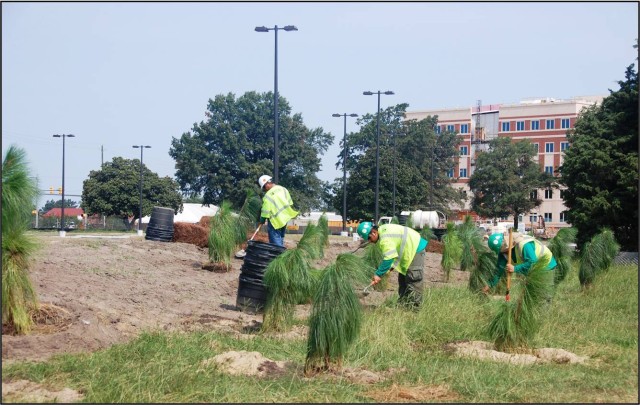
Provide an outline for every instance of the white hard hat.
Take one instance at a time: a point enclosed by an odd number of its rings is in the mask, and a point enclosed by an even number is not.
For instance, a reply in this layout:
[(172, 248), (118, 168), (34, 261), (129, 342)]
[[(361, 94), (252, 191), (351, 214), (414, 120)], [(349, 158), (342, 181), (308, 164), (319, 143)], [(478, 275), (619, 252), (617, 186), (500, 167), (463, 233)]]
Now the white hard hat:
[(258, 183), (261, 189), (263, 189), (265, 184), (271, 181), (272, 179), (272, 177), (268, 175), (263, 175), (259, 178)]

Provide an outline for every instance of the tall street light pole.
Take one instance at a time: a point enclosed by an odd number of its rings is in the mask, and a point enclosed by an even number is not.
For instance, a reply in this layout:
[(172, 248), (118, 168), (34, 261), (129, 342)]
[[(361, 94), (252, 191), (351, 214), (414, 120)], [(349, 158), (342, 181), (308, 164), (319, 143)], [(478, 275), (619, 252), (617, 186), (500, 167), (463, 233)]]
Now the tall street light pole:
[(274, 79), (274, 182), (279, 183), (279, 161), (278, 146), (279, 142), (278, 133), (278, 125), (279, 121), (278, 112), (278, 30), (291, 31), (297, 31), (298, 29), (292, 25), (288, 25), (282, 28), (281, 29), (276, 25), (272, 28), (268, 28), (264, 26), (255, 27), (255, 32), (267, 32), (271, 30), (275, 31), (275, 56)]
[(143, 172), (143, 148), (151, 148), (151, 146), (145, 145), (133, 145), (132, 148), (140, 148), (141, 155), (140, 162), (140, 173), (139, 192), (140, 196), (139, 203), (139, 216), (137, 232), (139, 236), (142, 234), (141, 228), (142, 214), (142, 194)]
[(61, 218), (60, 237), (64, 237), (66, 233), (64, 226), (64, 215), (65, 193), (65, 137), (76, 137), (72, 134), (57, 134), (52, 136), (57, 138), (61, 137), (63, 141), (62, 154), (62, 194)]
[(377, 224), (379, 217), (379, 154), (380, 132), (380, 94), (391, 95), (395, 94), (393, 91), (389, 91), (381, 92), (379, 89), (377, 92), (365, 91), (362, 95), (372, 95), (377, 93), (378, 97), (377, 122), (376, 155), (376, 180), (375, 203), (375, 223)]
[(342, 217), (343, 221), (342, 230), (344, 233), (346, 230), (346, 172), (347, 154), (346, 131), (346, 120), (347, 116), (352, 117), (356, 117), (359, 115), (354, 113), (350, 114), (342, 114), (336, 113), (331, 115), (334, 117), (339, 117), (344, 116), (344, 125), (343, 146), (344, 150), (343, 161), (343, 213)]

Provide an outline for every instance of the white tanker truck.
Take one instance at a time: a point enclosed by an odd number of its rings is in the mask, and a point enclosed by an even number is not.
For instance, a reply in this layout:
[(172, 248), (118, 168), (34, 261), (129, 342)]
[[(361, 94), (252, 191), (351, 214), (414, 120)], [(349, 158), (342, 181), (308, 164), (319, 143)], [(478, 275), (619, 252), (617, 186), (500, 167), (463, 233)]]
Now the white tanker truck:
[[(442, 235), (446, 232), (446, 215), (440, 211), (434, 210), (430, 211), (424, 210), (417, 210), (413, 211), (402, 211), (399, 216), (398, 219), (399, 224), (406, 226), (408, 219), (414, 229), (419, 230), (426, 228), (430, 228), (438, 239), (441, 239)], [(381, 217), (378, 223), (378, 225), (391, 222), (392, 218), (390, 217)]]

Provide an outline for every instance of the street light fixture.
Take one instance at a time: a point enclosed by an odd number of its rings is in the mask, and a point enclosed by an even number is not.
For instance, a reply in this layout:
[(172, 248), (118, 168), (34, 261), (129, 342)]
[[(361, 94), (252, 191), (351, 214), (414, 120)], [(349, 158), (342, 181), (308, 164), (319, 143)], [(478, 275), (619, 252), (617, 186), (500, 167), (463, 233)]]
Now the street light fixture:
[(151, 146), (145, 145), (133, 145), (132, 148), (140, 148), (141, 155), (140, 162), (140, 177), (139, 190), (140, 194), (139, 207), (139, 214), (138, 227), (137, 232), (140, 237), (142, 233), (141, 229), (142, 213), (142, 194), (143, 172), (143, 148), (151, 148)]
[(65, 192), (65, 138), (70, 137), (76, 137), (72, 134), (56, 134), (52, 136), (57, 138), (61, 137), (63, 141), (62, 156), (62, 193), (61, 191), (62, 199), (61, 216), (61, 220), (60, 224), (61, 224), (59, 233), (61, 237), (65, 237), (64, 218), (64, 214)]
[(272, 28), (268, 28), (264, 26), (255, 27), (255, 32), (267, 32), (271, 30), (275, 31), (275, 57), (274, 80), (274, 182), (279, 183), (279, 162), (278, 145), (279, 141), (278, 136), (278, 125), (279, 121), (278, 112), (278, 30), (291, 31), (295, 31), (299, 30), (293, 25), (289, 25), (279, 28), (277, 25)]
[(358, 114), (353, 113), (349, 114), (344, 113), (344, 114), (335, 113), (331, 115), (334, 117), (339, 117), (344, 116), (344, 125), (343, 146), (344, 150), (343, 165), (343, 216), (342, 214), (343, 220), (342, 231), (345, 232), (346, 230), (346, 170), (347, 154), (346, 131), (346, 120), (347, 116), (352, 117), (358, 117)]
[(376, 149), (376, 180), (375, 203), (375, 223), (377, 224), (379, 217), (379, 154), (380, 132), (380, 95), (383, 94), (387, 95), (391, 95), (396, 94), (392, 91), (387, 91), (381, 92), (379, 89), (377, 92), (365, 91), (364, 90), (363, 95), (369, 95), (378, 94), (377, 124), (377, 128)]

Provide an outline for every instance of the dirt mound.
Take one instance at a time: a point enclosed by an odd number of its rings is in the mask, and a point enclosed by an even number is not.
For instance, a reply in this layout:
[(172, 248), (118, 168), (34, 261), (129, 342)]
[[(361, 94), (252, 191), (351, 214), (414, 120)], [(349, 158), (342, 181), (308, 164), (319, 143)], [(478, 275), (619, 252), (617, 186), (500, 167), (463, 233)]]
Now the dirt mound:
[(443, 252), (443, 243), (437, 240), (429, 240), (427, 245), (426, 252), (437, 253), (442, 254)]
[(578, 363), (584, 363), (588, 358), (579, 356), (562, 349), (546, 348), (532, 350), (531, 353), (508, 353), (497, 351), (492, 343), (481, 341), (463, 341), (446, 344), (444, 350), (461, 357), (473, 357), (495, 361), (515, 364), (526, 365), (544, 363), (551, 363), (564, 364), (569, 363), (573, 364)]
[(208, 226), (206, 227), (197, 224), (183, 223), (179, 222), (174, 224), (174, 230), (172, 242), (190, 243), (199, 247), (204, 248), (208, 247), (208, 241), (209, 231)]
[(60, 391), (51, 391), (37, 383), (26, 380), (18, 380), (12, 382), (2, 383), (2, 400), (9, 402), (43, 403), (68, 403), (77, 402), (83, 399), (83, 395), (69, 388), (65, 388)]
[(274, 361), (267, 358), (258, 352), (236, 351), (229, 351), (206, 360), (200, 364), (204, 367), (214, 365), (224, 372), (233, 375), (243, 375), (263, 377), (284, 374), (289, 366), (289, 362), (281, 361)]

